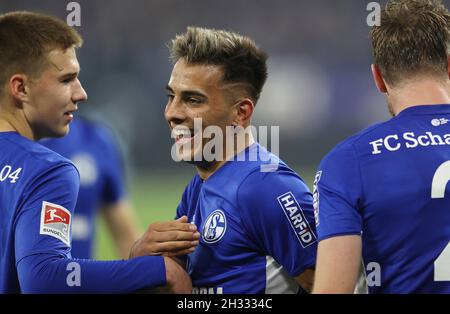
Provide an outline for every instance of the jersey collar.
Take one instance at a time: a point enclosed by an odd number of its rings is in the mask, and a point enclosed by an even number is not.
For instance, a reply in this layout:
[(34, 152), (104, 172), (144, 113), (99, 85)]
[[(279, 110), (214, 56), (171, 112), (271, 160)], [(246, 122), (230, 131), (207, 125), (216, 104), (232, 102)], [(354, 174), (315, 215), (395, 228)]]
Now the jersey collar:
[(450, 104), (437, 104), (435, 105), (420, 105), (414, 106), (407, 108), (400, 112), (397, 116), (412, 115), (427, 115), (446, 114), (450, 114)]

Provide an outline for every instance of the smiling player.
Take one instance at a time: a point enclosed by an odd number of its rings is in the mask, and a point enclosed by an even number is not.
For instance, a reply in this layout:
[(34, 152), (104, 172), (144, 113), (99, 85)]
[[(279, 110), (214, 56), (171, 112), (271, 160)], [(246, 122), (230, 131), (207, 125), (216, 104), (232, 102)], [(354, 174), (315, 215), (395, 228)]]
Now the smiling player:
[[(46, 137), (61, 137), (67, 133), (78, 103), (86, 100), (87, 96), (78, 79), (80, 69), (75, 50), (82, 42), (78, 33), (59, 20), (42, 14), (23, 12), (13, 12), (0, 16), (0, 207), (0, 293), (107, 293), (130, 292), (145, 288), (167, 285), (171, 291), (188, 293), (191, 289), (191, 282), (184, 270), (170, 258), (144, 256), (124, 261), (112, 261), (76, 260), (71, 257), (71, 226), (79, 185), (79, 175), (73, 163), (34, 141)], [(146, 242), (144, 238), (140, 243), (142, 255), (147, 255), (145, 248)]]
[[(230, 32), (190, 27), (186, 33), (175, 38), (170, 48), (175, 64), (168, 85), (168, 100), (165, 115), (176, 141), (176, 152), (181, 159), (194, 164), (198, 173), (187, 187), (177, 210), (177, 217), (187, 216), (189, 220), (197, 225), (201, 234), (200, 243), (193, 253), (188, 254), (184, 261), (193, 283), (195, 293), (298, 293), (301, 285), (306, 291), (311, 289), (316, 252), (316, 241), (313, 220), (312, 195), (300, 177), (284, 163), (253, 140), (252, 136), (244, 132), (236, 132), (236, 145), (231, 145), (232, 149), (226, 149), (233, 137), (226, 135), (214, 139), (223, 144), (211, 149), (218, 158), (212, 160), (204, 153), (212, 142), (203, 132), (208, 128), (214, 127), (226, 134), (227, 127), (238, 130), (250, 127), (251, 118), (267, 76), (266, 54), (258, 48), (252, 40)], [(278, 167), (271, 172), (263, 172), (264, 166), (275, 162)], [(195, 119), (199, 119), (203, 126), (199, 131), (195, 126)]]

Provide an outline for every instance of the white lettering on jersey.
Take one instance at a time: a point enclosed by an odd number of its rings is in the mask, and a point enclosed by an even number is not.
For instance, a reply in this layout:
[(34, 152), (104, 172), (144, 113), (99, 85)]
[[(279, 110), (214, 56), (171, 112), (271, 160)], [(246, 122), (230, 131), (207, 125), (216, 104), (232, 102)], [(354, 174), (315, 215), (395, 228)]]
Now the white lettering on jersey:
[(9, 165), (2, 166), (0, 166), (0, 183), (3, 182), (16, 183), (22, 170), (22, 168), (18, 168), (14, 170), (13, 171), (13, 167)]
[(313, 188), (313, 202), (314, 212), (316, 227), (318, 226), (320, 222), (319, 219), (319, 200), (320, 196), (319, 195), (318, 184), (320, 180), (322, 175), (322, 171), (318, 171), (315, 177)]
[(433, 119), (431, 122), (432, 125), (436, 127), (440, 127), (439, 126), (447, 124), (449, 121), (450, 120), (445, 118), (441, 118), (439, 119)]
[(302, 209), (296, 199), (292, 192), (289, 192), (277, 197), (277, 199), (284, 212), (290, 223), (301, 245), (305, 248), (316, 242), (316, 238), (304, 214)]
[(399, 151), (402, 147), (406, 147), (408, 149), (414, 149), (420, 147), (429, 147), (450, 145), (450, 134), (438, 135), (440, 134), (434, 134), (431, 132), (425, 132), (425, 134), (416, 134), (413, 132), (406, 132), (400, 135), (396, 134), (387, 136), (381, 139), (376, 140), (369, 143), (371, 146), (372, 151), (372, 155), (377, 155), (387, 151), (388, 152), (392, 152)]

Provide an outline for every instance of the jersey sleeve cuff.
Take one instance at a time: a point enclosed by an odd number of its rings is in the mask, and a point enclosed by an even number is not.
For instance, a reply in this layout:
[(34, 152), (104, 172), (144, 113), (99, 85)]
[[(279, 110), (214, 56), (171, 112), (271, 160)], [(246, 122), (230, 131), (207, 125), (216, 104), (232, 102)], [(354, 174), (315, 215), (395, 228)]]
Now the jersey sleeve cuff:
[(361, 231), (354, 230), (356, 231), (349, 231), (337, 232), (318, 237), (318, 242), (320, 242), (327, 239), (335, 237), (352, 235), (356, 235), (361, 236)]

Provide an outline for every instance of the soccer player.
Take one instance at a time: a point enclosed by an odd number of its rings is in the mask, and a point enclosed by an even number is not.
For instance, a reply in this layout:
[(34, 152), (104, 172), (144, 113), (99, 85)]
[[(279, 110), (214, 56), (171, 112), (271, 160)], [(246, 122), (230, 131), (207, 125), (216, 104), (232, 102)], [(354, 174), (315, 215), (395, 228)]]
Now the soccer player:
[[(257, 143), (245, 129), (250, 126), (252, 115), (267, 76), (266, 55), (251, 39), (230, 32), (193, 27), (189, 27), (186, 33), (175, 38), (171, 44), (171, 54), (175, 64), (167, 87), (169, 99), (164, 113), (175, 140), (176, 158), (194, 163), (197, 173), (185, 190), (177, 210), (177, 217), (187, 216), (189, 221), (198, 226), (201, 236), (199, 246), (182, 261), (193, 280), (193, 293), (295, 293), (311, 289), (312, 279), (316, 256), (316, 238), (313, 220), (312, 195), (300, 177), (284, 163)], [(212, 128), (222, 131), (222, 137), (218, 132), (213, 140), (206, 132)], [(196, 127), (195, 118), (203, 124), (201, 128)], [(207, 156), (208, 146), (214, 156)], [(232, 128), (236, 133), (225, 133)]]
[[(45, 137), (60, 137), (67, 133), (78, 103), (86, 100), (87, 96), (78, 79), (79, 67), (75, 49), (83, 42), (77, 32), (58, 19), (37, 13), (23, 12), (0, 14), (0, 139), (0, 293), (120, 293), (166, 285), (173, 292), (187, 292), (191, 290), (191, 282), (185, 271), (171, 259), (158, 256), (143, 256), (123, 261), (101, 261), (73, 259), (70, 254), (71, 226), (79, 185), (79, 177), (76, 169), (70, 161), (35, 142)], [(145, 234), (136, 244), (132, 256), (149, 255)], [(172, 222), (178, 226), (181, 222)]]
[(68, 135), (62, 138), (46, 140), (41, 141), (41, 144), (69, 159), (74, 163), (80, 174), (80, 187), (72, 227), (72, 242), (71, 253), (73, 257), (87, 259), (94, 258), (94, 242), (96, 231), (96, 218), (99, 210), (104, 217), (122, 258), (128, 258), (130, 249), (138, 237), (137, 230), (134, 221), (133, 210), (127, 198), (125, 184), (123, 161), (117, 142), (110, 130), (97, 122), (86, 118), (79, 117), (71, 123)]
[(372, 71), (376, 86), (386, 97), (389, 109), (394, 117), (387, 121), (373, 126), (349, 138), (340, 144), (323, 159), (316, 176), (314, 194), (317, 230), (319, 239), (317, 266), (314, 293), (352, 293), (354, 288), (361, 262), (366, 272), (369, 293), (450, 293), (450, 167), (450, 69), (449, 62), (450, 32), (450, 14), (439, 0), (390, 0), (382, 11), (381, 25), (373, 28), (371, 35), (375, 60)]

